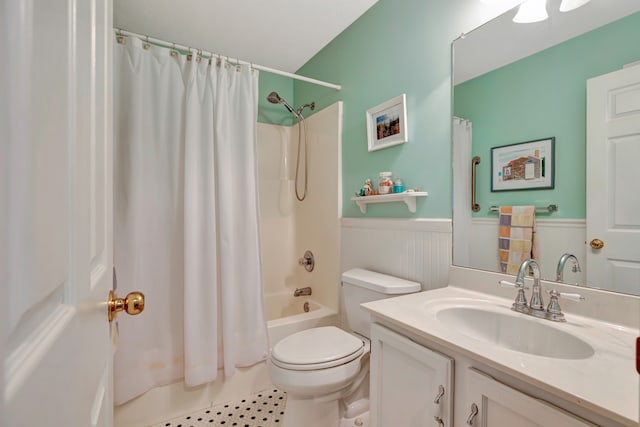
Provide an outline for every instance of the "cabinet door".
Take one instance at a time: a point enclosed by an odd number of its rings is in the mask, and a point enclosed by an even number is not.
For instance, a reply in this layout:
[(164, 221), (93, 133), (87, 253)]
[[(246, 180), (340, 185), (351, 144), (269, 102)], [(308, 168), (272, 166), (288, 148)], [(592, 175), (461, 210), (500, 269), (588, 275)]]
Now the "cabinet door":
[(371, 427), (419, 427), (423, 426), (452, 427), (453, 391), (453, 360), (420, 345), (378, 324), (373, 324), (371, 330)]
[(468, 389), (471, 402), (467, 402), (467, 419), (462, 421), (473, 427), (499, 427), (508, 426), (529, 427), (552, 426), (575, 427), (585, 427), (594, 425), (544, 401), (532, 397), (507, 386), (472, 368), (469, 373)]

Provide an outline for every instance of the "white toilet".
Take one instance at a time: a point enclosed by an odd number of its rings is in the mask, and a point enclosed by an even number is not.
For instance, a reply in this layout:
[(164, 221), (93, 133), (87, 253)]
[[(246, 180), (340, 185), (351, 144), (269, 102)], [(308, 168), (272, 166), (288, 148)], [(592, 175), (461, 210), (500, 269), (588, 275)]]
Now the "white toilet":
[[(272, 350), (267, 364), (272, 384), (288, 393), (284, 418), (284, 427), (338, 427), (342, 417), (350, 418), (368, 410), (368, 390), (370, 315), (359, 306), (363, 303), (420, 291), (421, 284), (362, 269), (351, 269), (342, 274), (342, 295), (347, 332), (334, 326), (314, 328), (295, 333), (279, 341)], [(356, 400), (353, 396), (364, 397)]]

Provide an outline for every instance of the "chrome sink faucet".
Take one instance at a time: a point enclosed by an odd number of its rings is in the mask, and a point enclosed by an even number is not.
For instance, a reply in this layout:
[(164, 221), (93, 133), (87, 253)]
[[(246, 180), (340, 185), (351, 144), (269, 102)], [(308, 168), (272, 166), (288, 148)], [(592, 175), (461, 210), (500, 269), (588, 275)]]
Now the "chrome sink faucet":
[(529, 304), (529, 308), (534, 311), (540, 311), (544, 312), (544, 307), (541, 294), (540, 275), (540, 271), (538, 263), (533, 259), (530, 258), (522, 262), (516, 277), (516, 285), (520, 284), (524, 288), (524, 277), (530, 267), (532, 271), (534, 280), (531, 299)]
[[(540, 279), (540, 269), (538, 263), (533, 259), (527, 259), (521, 265), (517, 274), (515, 283), (502, 280), (498, 283), (502, 286), (516, 288), (518, 293), (512, 306), (512, 310), (525, 314), (554, 321), (563, 322), (565, 321), (564, 315), (561, 310), (558, 301), (558, 297), (569, 299), (578, 302), (585, 300), (580, 294), (558, 292), (554, 289), (548, 292), (551, 297), (548, 307), (545, 309), (542, 298)], [(524, 289), (528, 289), (525, 285), (525, 275), (530, 267), (533, 273), (533, 286), (531, 300), (527, 305)]]
[(577, 272), (581, 272), (581, 269), (578, 260), (576, 256), (570, 253), (564, 253), (560, 258), (557, 267), (556, 277), (556, 281), (563, 282), (563, 274), (566, 262), (571, 260), (573, 264), (571, 271), (575, 273)]

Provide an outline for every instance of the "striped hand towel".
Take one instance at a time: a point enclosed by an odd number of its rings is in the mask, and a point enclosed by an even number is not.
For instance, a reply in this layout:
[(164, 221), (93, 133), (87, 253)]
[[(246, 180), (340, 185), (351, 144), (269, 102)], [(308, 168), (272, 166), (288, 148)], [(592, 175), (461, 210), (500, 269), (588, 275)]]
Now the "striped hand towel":
[(499, 255), (501, 272), (516, 275), (520, 266), (523, 261), (529, 258), (538, 258), (535, 237), (536, 228), (535, 217), (535, 206), (501, 206), (499, 213)]

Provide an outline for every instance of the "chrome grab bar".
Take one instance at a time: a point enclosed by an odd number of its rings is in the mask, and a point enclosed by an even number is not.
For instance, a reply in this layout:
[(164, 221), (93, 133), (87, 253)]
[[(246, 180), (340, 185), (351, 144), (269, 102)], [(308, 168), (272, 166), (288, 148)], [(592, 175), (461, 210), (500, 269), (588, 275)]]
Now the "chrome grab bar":
[(481, 160), (479, 156), (474, 156), (471, 163), (471, 208), (473, 212), (479, 212), (481, 208), (476, 199), (476, 167), (480, 162)]

